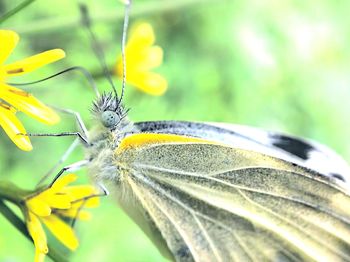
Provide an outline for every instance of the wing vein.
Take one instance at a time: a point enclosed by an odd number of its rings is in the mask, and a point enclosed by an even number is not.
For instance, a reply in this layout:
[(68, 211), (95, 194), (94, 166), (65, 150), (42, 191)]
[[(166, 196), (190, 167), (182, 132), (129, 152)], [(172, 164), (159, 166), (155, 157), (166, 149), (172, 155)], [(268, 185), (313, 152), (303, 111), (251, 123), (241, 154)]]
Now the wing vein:
[(247, 255), (250, 259), (250, 260), (254, 262), (256, 261), (254, 257), (253, 258), (249, 251), (247, 246), (243, 243), (242, 239), (233, 231), (232, 232), (233, 236), (237, 241), (239, 245), (240, 245), (242, 249)]
[[(151, 198), (149, 198), (153, 203), (169, 220), (171, 224), (172, 224), (183, 239), (191, 251), (191, 253), (196, 261), (199, 261), (199, 254), (197, 254), (192, 246), (186, 236), (180, 228), (180, 227), (164, 209), (159, 205)], [(131, 187), (133, 191), (135, 194), (138, 193), (137, 197), (138, 197), (145, 207), (145, 202), (142, 198), (142, 193), (138, 190), (138, 186), (131, 180), (133, 179), (128, 178), (128, 183)], [(154, 189), (155, 189), (151, 184), (147, 183), (150, 186)], [(141, 181), (145, 182), (143, 179)]]
[(209, 235), (207, 231), (202, 224), (195, 214), (196, 213), (192, 212), (191, 213), (199, 227), (203, 232), (203, 233), (209, 244), (213, 252), (213, 253), (218, 261), (222, 261), (222, 259), (221, 259), (216, 246), (214, 244)]
[[(143, 175), (139, 173), (134, 173), (133, 176), (137, 179), (148, 184), (148, 186), (149, 186), (160, 193), (164, 196), (165, 196), (169, 199), (182, 207), (193, 215), (193, 217), (199, 216), (215, 224), (220, 227), (224, 228), (225, 229), (229, 232), (233, 234), (234, 234), (234, 231), (226, 225), (203, 214), (197, 212), (192, 209), (182, 202), (172, 196), (167, 192), (163, 189), (151, 182), (148, 178)], [(183, 235), (179, 232), (182, 237)], [(172, 222), (173, 224), (176, 222)], [(179, 231), (177, 227), (176, 229)], [(184, 240), (186, 241), (185, 237)], [(163, 209), (162, 212), (164, 212)]]
[(138, 164), (137, 166), (141, 168), (146, 168), (151, 170), (169, 173), (175, 173), (180, 175), (191, 176), (208, 179), (233, 188), (239, 190), (239, 189), (251, 192), (258, 193), (278, 198), (286, 200), (295, 202), (312, 208), (325, 213), (349, 225), (350, 225), (350, 220), (347, 219), (320, 207), (320, 206), (316, 205), (297, 199), (279, 195), (269, 192), (262, 190), (253, 189), (248, 187), (235, 185), (210, 176), (203, 175), (199, 174), (195, 174), (187, 172), (181, 172), (177, 170), (169, 170), (169, 169), (150, 166)]
[[(242, 196), (243, 197), (253, 205), (256, 206), (261, 209), (284, 221), (288, 224), (296, 228), (305, 234), (316, 242), (322, 245), (331, 250), (340, 256), (349, 260), (350, 260), (350, 257), (343, 253), (335, 249), (326, 242), (319, 238), (316, 238), (301, 228), (300, 227), (300, 226), (286, 218), (278, 214), (272, 210), (261, 205), (253, 200), (243, 192), (242, 191), (238, 189), (238, 191)], [(300, 247), (295, 246), (298, 248)]]

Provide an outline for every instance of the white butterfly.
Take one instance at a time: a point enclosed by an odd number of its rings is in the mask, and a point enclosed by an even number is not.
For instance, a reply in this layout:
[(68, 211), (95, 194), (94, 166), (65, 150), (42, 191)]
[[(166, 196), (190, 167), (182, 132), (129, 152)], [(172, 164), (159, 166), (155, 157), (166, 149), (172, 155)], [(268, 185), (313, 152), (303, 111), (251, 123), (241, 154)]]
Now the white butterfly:
[(241, 126), (217, 124), (169, 121), (133, 123), (128, 120), (124, 111), (117, 98), (112, 94), (102, 96), (95, 104), (94, 110), (100, 122), (90, 134), (86, 150), (90, 174), (98, 180), (109, 181), (117, 195), (120, 205), (140, 226), (150, 237), (164, 255), (177, 261), (345, 261), (350, 260), (350, 198), (348, 192), (349, 168), (345, 162), (331, 150), (319, 144), (298, 138)]

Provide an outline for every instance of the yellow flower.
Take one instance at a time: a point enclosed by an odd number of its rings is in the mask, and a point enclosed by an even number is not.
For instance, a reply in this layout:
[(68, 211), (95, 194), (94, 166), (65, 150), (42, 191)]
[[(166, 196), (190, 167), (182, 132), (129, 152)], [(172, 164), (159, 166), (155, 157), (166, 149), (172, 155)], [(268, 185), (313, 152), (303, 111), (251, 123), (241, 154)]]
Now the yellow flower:
[[(157, 96), (162, 95), (167, 89), (168, 84), (165, 78), (159, 74), (149, 71), (152, 69), (161, 66), (163, 59), (163, 51), (161, 47), (154, 45), (155, 37), (152, 26), (148, 23), (143, 22), (136, 25), (131, 31), (130, 37), (126, 45), (125, 53), (126, 57), (126, 66), (127, 70), (126, 79), (127, 83), (136, 87), (146, 93)], [(123, 67), (122, 58), (120, 54), (115, 69), (115, 74), (122, 78), (123, 72)]]
[(35, 262), (42, 261), (47, 253), (48, 249), (46, 235), (42, 225), (43, 223), (53, 235), (64, 245), (71, 250), (75, 250), (78, 246), (78, 240), (71, 226), (66, 223), (62, 218), (62, 217), (82, 219), (88, 219), (90, 214), (86, 211), (81, 209), (84, 207), (90, 208), (98, 206), (100, 200), (96, 196), (97, 193), (95, 188), (89, 185), (69, 186), (69, 184), (76, 180), (77, 176), (73, 174), (69, 174), (59, 179), (51, 186), (38, 194), (28, 197), (25, 202), (26, 210), (26, 222), (29, 233), (33, 239), (36, 251), (35, 252)]
[(59, 120), (58, 115), (51, 109), (39, 101), (30, 94), (22, 90), (6, 84), (6, 81), (11, 77), (21, 75), (35, 70), (45, 65), (56, 61), (64, 57), (65, 55), (64, 51), (60, 49), (54, 49), (5, 65), (4, 63), (15, 48), (19, 40), (19, 36), (15, 32), (8, 30), (0, 30), (0, 125), (4, 130), (12, 141), (21, 149), (29, 152), (32, 148), (29, 138), (27, 136), (17, 135), (19, 133), (27, 134), (23, 126), (16, 116), (16, 111), (21, 111), (33, 118), (46, 124), (56, 124)]

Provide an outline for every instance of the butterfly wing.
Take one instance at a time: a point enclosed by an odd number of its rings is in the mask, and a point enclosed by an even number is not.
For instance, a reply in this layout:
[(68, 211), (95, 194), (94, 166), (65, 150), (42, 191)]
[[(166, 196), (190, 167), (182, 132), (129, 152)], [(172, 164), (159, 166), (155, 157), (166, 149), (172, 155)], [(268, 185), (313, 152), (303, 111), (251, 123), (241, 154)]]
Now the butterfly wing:
[(141, 132), (156, 133), (164, 133), (177, 134), (189, 136), (199, 137), (227, 144), (234, 147), (252, 150), (266, 154), (310, 168), (343, 184), (344, 182), (350, 189), (350, 167), (341, 157), (328, 147), (313, 141), (288, 135), (282, 133), (266, 131), (261, 129), (246, 126), (223, 123), (202, 123), (179, 121), (155, 121), (153, 122), (142, 122), (136, 123)]
[(286, 161), (249, 150), (230, 147), (210, 141), (166, 134), (140, 134), (127, 136), (116, 151), (117, 166), (124, 167), (119, 181), (123, 194), (118, 198), (127, 212), (142, 215), (135, 220), (144, 228), (146, 224), (159, 243), (163, 241), (162, 248), (166, 247), (176, 261), (303, 261), (308, 260), (339, 261), (350, 260), (350, 198), (345, 190), (330, 182), (325, 176)]

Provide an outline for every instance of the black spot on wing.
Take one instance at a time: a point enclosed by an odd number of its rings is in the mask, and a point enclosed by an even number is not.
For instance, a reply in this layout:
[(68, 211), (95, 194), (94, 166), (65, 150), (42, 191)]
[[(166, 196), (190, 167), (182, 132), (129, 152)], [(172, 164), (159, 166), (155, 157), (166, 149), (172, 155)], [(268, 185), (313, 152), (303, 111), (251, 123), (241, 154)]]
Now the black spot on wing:
[(341, 175), (337, 173), (330, 173), (329, 175), (334, 178), (340, 180), (344, 182), (346, 182), (345, 178)]
[(184, 245), (179, 249), (177, 250), (175, 255), (177, 256), (175, 257), (178, 257), (182, 259), (187, 259), (192, 258), (192, 257), (191, 253), (188, 247)]
[(316, 149), (312, 146), (310, 144), (298, 139), (287, 136), (275, 134), (271, 134), (272, 144), (274, 146), (282, 149), (304, 160), (310, 159), (309, 158), (309, 154), (311, 151), (315, 151)]

